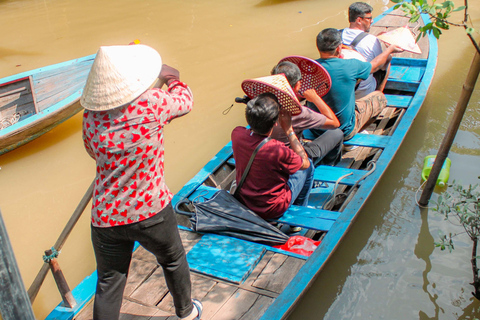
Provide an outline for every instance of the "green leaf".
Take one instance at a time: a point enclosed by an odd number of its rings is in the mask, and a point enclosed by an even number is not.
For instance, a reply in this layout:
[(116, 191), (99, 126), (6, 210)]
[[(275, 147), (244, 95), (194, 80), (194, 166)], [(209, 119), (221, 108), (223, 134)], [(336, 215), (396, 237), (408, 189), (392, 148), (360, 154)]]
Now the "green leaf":
[(475, 31), (474, 28), (469, 27), (466, 29), (466, 33), (468, 34), (471, 34)]
[(403, 0), (389, 0), (394, 3), (398, 3), (403, 2)]
[(466, 7), (467, 6), (462, 6), (458, 7), (452, 10), (452, 12), (455, 12), (464, 10)]

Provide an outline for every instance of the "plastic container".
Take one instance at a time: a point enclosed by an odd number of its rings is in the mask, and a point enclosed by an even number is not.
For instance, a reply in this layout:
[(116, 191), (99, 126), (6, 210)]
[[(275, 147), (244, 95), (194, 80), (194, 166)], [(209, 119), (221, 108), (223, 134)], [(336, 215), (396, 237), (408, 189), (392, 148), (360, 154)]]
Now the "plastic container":
[[(437, 179), (436, 184), (440, 187), (444, 187), (447, 183), (448, 182), (451, 164), (451, 160), (448, 158), (446, 158), (443, 165), (439, 175)], [(425, 181), (427, 180), (433, 166), (436, 156), (434, 155), (430, 155), (424, 158), (424, 165), (422, 171), (422, 180)]]

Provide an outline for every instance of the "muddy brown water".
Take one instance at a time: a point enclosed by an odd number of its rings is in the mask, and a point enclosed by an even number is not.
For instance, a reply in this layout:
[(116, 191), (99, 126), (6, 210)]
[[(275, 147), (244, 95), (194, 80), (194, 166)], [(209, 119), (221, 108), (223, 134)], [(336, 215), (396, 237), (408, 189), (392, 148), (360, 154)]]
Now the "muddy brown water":
[[(287, 55), (298, 54), (316, 58), (315, 35), (325, 27), (345, 27), (348, 1), (307, 0), (181, 1), (140, 1), (2, 0), (0, 4), (0, 77), (92, 54), (102, 45), (126, 44), (136, 39), (157, 49), (166, 63), (179, 69), (183, 80), (191, 86), (195, 97), (195, 108), (188, 116), (174, 121), (166, 127), (166, 180), (173, 193), (177, 191), (228, 141), (233, 127), (244, 124), (243, 107), (235, 105), (227, 115), (222, 114), (242, 92), (240, 85), (244, 79), (267, 75), (276, 62)], [(472, 319), (480, 316), (478, 302), (471, 297), (470, 241), (464, 236), (458, 236), (455, 252), (450, 254), (434, 249), (433, 241), (438, 238), (438, 230), (460, 232), (461, 228), (446, 223), (431, 210), (420, 210), (415, 204), (415, 195), (421, 183), (420, 174), (424, 157), (437, 151), (453, 111), (473, 55), (473, 48), (460, 28), (444, 33), (439, 44), (439, 62), (434, 81), (423, 107), (399, 152), (346, 238), (292, 315), (290, 319)], [(42, 264), (43, 251), (52, 246), (94, 177), (94, 163), (83, 150), (80, 113), (29, 144), (0, 157), (0, 206), (24, 281), (28, 288)], [(476, 183), (480, 172), (480, 92), (476, 89), (450, 155), (452, 161), (451, 178), (464, 183)], [(64, 246), (58, 260), (71, 287), (76, 285), (96, 268), (89, 235), (89, 214), (88, 207)], [(61, 300), (53, 280), (49, 274), (34, 304), (37, 319), (43, 319)], [(470, 11), (474, 25), (480, 22), (480, 4), (470, 3)], [(370, 1), (379, 14), (385, 5), (380, 1)]]

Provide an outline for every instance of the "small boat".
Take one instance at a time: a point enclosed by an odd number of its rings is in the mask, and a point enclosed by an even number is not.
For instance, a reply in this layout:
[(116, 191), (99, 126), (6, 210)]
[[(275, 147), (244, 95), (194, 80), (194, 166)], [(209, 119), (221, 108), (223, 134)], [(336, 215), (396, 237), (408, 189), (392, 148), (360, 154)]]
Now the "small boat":
[(81, 110), (81, 106), (76, 103), (80, 97), (95, 56), (92, 55), (25, 72), (0, 79), (0, 155), (10, 151), (29, 142), (45, 133)]
[[(437, 61), (437, 41), (432, 35), (420, 40), (421, 56), (406, 52), (395, 55), (385, 92), (389, 105), (367, 129), (368, 133), (360, 133), (344, 144), (352, 149), (344, 154), (339, 164), (335, 166), (318, 166), (315, 170), (315, 184), (309, 199), (309, 207), (291, 206), (279, 220), (280, 224), (303, 227), (302, 235), (321, 242), (310, 256), (283, 250), (266, 245), (224, 235), (194, 232), (188, 219), (179, 216), (179, 227), (191, 270), (193, 296), (202, 301), (204, 309), (202, 319), (253, 319), (274, 320), (287, 318), (339, 245), (394, 157), (411, 126), (423, 103), (434, 75)], [(133, 254), (122, 310), (123, 316), (133, 319), (158, 318), (167, 318), (173, 314), (173, 304), (159, 267), (150, 253), (139, 246)], [(187, 199), (209, 198), (220, 189), (228, 190), (235, 175), (235, 163), (230, 141), (174, 196), (173, 206)], [(95, 272), (72, 291), (79, 304), (73, 309), (67, 309), (60, 304), (46, 319), (70, 319), (78, 312), (74, 319), (91, 319), (92, 305), (96, 276)], [(401, 11), (390, 9), (375, 19), (370, 33), (376, 34), (408, 25), (414, 33), (424, 24), (429, 23), (428, 15), (423, 15), (422, 19), (411, 25)]]

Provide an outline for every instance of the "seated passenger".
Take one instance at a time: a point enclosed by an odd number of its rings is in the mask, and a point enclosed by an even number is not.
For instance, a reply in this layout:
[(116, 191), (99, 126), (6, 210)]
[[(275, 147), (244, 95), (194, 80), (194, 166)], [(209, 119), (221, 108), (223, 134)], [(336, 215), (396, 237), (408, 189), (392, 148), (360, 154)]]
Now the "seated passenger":
[[(237, 199), (265, 220), (281, 217), (291, 204), (306, 206), (313, 182), (313, 166), (295, 133), (292, 127), (290, 113), (282, 109), (275, 94), (266, 91), (248, 102), (246, 109), (246, 119), (251, 129), (239, 126), (234, 129), (231, 134), (233, 153), (236, 164), (236, 179), (239, 181), (255, 148), (266, 138), (271, 136), (274, 127), (278, 122), (285, 132), (290, 142), (290, 148), (283, 143), (274, 139), (267, 142), (257, 153), (246, 178), (237, 195)], [(287, 101), (283, 99), (282, 105), (290, 103), (299, 104), (294, 96)]]
[[(368, 63), (383, 52), (382, 47), (380, 42), (377, 37), (368, 33), (372, 23), (372, 14), (373, 8), (369, 4), (362, 2), (355, 2), (349, 6), (348, 18), (349, 20), (349, 27), (342, 30), (342, 38), (343, 44), (351, 47), (363, 55)], [(386, 63), (373, 73), (365, 80), (361, 81), (355, 93), (356, 99), (359, 99), (376, 90), (383, 91), (387, 80), (392, 56), (390, 54)]]
[[(354, 59), (343, 59), (339, 58), (342, 50), (342, 40), (340, 30), (329, 28), (320, 32), (317, 37), (317, 47), (320, 54), (320, 59), (316, 60), (325, 68), (330, 75), (332, 80), (332, 85), (330, 90), (323, 98), (325, 102), (335, 113), (340, 123), (340, 128), (344, 134), (345, 140), (349, 140), (367, 124), (373, 119), (386, 107), (387, 101), (383, 93), (379, 91), (375, 91), (358, 100), (355, 100), (355, 86), (358, 79), (367, 79), (371, 72), (377, 70), (386, 63), (391, 53), (395, 51), (397, 47), (394, 45), (389, 46), (388, 48), (370, 62), (364, 62)], [(318, 112), (318, 108), (309, 102), (308, 107)], [(321, 134), (316, 129), (316, 134)]]
[[(284, 74), (297, 97), (303, 100), (305, 99), (315, 104), (320, 113), (314, 111), (306, 107), (302, 106), (301, 114), (292, 116), (292, 126), (297, 136), (301, 142), (308, 156), (313, 162), (315, 166), (319, 164), (335, 165), (341, 158), (343, 143), (343, 132), (338, 128), (340, 124), (334, 113), (328, 106), (319, 96), (313, 88), (304, 91), (303, 96), (299, 93), (301, 87), (302, 75), (298, 66), (290, 61), (282, 61), (272, 69), (272, 74)], [(312, 141), (308, 142), (303, 141), (303, 131), (309, 129), (316, 129), (314, 128), (328, 130)], [(275, 126), (271, 137), (289, 145), (288, 139), (283, 129), (279, 126)]]

